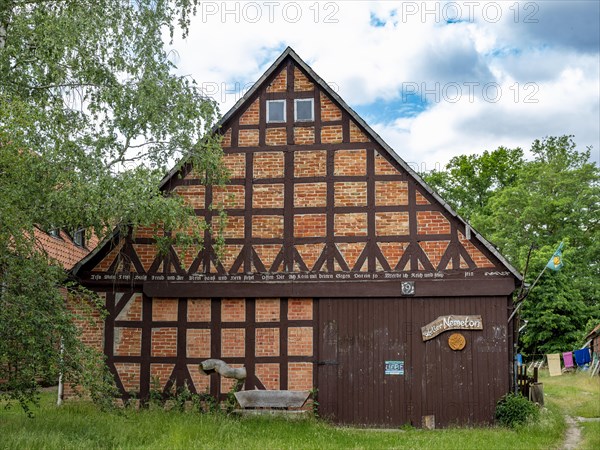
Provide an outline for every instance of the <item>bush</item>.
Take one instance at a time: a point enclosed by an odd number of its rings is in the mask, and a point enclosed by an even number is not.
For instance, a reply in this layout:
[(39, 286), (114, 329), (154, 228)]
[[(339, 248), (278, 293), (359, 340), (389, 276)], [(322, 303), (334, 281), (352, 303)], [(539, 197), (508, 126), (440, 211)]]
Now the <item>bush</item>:
[(513, 428), (517, 426), (525, 424), (529, 420), (536, 420), (539, 415), (539, 410), (536, 405), (520, 394), (508, 393), (499, 400), (497, 404), (495, 418), (501, 425)]

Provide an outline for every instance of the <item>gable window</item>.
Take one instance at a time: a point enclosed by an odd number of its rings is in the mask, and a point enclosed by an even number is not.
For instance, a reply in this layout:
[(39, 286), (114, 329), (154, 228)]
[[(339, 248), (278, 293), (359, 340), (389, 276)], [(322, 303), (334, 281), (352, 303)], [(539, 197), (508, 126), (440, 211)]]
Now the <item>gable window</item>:
[(60, 232), (59, 228), (52, 228), (48, 229), (47, 233), (51, 236), (56, 238), (60, 238)]
[(295, 121), (314, 121), (314, 98), (309, 98), (305, 99), (295, 99), (295, 106), (294, 110), (295, 114)]
[(266, 102), (267, 120), (268, 123), (284, 122), (286, 121), (285, 100), (269, 100)]
[(81, 228), (74, 231), (73, 236), (73, 242), (77, 245), (83, 247), (85, 244), (85, 229)]

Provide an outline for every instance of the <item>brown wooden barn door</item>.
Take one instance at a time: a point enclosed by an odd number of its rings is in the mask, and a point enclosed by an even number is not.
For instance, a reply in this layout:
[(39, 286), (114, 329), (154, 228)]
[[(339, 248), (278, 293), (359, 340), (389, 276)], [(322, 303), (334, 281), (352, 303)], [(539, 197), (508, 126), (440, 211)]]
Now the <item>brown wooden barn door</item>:
[[(400, 372), (407, 370), (407, 341), (404, 300), (399, 299), (319, 299), (319, 338), (317, 364), (320, 414), (340, 423), (365, 424), (379, 426), (400, 426), (408, 421), (408, 398), (406, 386), (406, 374)], [(395, 374), (392, 362), (397, 362)], [(386, 361), (389, 368), (386, 374)]]

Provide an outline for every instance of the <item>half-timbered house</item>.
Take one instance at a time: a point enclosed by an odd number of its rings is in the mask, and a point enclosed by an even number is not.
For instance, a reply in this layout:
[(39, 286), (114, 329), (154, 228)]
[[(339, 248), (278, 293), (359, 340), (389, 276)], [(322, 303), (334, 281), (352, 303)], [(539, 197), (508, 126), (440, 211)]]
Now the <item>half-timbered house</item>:
[(209, 232), (205, 233), (203, 250), (182, 260), (174, 248), (165, 256), (158, 255), (150, 229), (125, 236), (116, 235), (79, 263), (74, 272), (84, 284), (104, 295), (108, 316), (101, 326), (92, 329), (123, 394), (134, 392), (143, 399), (148, 397), (153, 379), (164, 389), (187, 382), (192, 390), (220, 395), (229, 391), (232, 381), (200, 373), (198, 363), (211, 357), (248, 370), (244, 388), (301, 390), (317, 388), (321, 414), (342, 423), (396, 426), (407, 423), (420, 426), (425, 417), (439, 425), (492, 422), (496, 401), (511, 388), (513, 332), (506, 323), (512, 308), (511, 295), (522, 277), (484, 238), (473, 230), (289, 47), (223, 118), (218, 128), (231, 178), (225, 187), (205, 186), (185, 163), (176, 167), (162, 182), (162, 189), (179, 193), (210, 223), (218, 212), (209, 206), (223, 203), (228, 216), (223, 257), (217, 258)]

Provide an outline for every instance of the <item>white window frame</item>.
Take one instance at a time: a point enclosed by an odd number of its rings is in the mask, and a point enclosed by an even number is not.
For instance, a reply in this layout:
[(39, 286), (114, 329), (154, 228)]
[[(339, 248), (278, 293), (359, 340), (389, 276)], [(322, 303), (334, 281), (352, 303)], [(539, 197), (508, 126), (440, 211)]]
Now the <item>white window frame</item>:
[[(266, 110), (267, 114), (266, 119), (267, 119), (267, 123), (282, 123), (286, 122), (286, 102), (285, 98), (280, 100), (267, 100), (266, 103)], [(282, 103), (283, 105), (283, 120), (270, 120), (270, 105), (273, 103)]]
[[(296, 122), (313, 122), (314, 120), (315, 115), (314, 108), (314, 98), (303, 98), (299, 99), (295, 99), (294, 104), (294, 117)], [(311, 107), (311, 118), (309, 119), (298, 119), (297, 108), (298, 103), (299, 101), (303, 102), (306, 101), (310, 101)]]
[[(78, 246), (83, 247), (85, 247), (85, 229), (83, 228), (78, 228), (80, 229), (76, 229), (73, 233), (73, 243)], [(80, 236), (81, 241), (79, 242), (78, 243), (79, 238), (78, 237)]]

